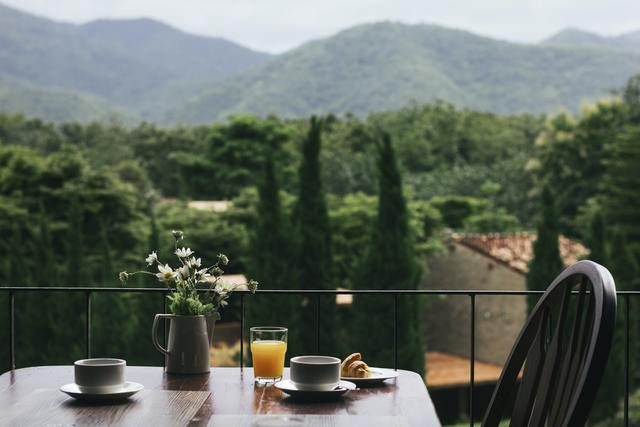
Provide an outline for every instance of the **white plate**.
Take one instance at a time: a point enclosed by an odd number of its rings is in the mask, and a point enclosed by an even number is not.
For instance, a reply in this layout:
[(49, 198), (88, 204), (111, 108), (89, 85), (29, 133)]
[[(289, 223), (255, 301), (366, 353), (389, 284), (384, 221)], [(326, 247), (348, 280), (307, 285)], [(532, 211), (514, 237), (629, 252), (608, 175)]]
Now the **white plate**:
[(354, 377), (342, 376), (341, 379), (347, 381), (352, 382), (359, 386), (363, 386), (379, 384), (386, 380), (391, 379), (398, 377), (398, 372), (392, 369), (378, 368), (374, 367), (370, 367), (371, 374), (367, 377), (362, 378), (358, 377)]
[(106, 401), (123, 400), (135, 394), (144, 388), (141, 384), (133, 382), (125, 382), (122, 387), (114, 391), (106, 393), (89, 393), (81, 391), (78, 385), (74, 383), (67, 384), (60, 387), (60, 391), (61, 391), (78, 400), (91, 401)]
[(283, 380), (276, 382), (274, 386), (294, 398), (298, 398), (308, 400), (329, 400), (337, 398), (348, 392), (350, 390), (354, 390), (357, 388), (354, 383), (346, 381), (340, 381), (337, 387), (331, 390), (320, 390), (316, 391), (306, 390), (299, 390), (291, 380)]

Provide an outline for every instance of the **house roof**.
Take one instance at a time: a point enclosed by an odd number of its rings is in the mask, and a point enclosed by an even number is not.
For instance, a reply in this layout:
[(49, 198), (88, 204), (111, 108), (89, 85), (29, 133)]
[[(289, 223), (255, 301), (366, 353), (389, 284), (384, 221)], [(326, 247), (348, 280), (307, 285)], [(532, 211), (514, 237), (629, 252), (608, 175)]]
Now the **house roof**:
[[(187, 202), (187, 206), (192, 209), (201, 210), (219, 213), (226, 211), (232, 206), (233, 202), (229, 200), (191, 200)], [(165, 203), (169, 204), (178, 202), (178, 199), (174, 198), (163, 198), (160, 203)]]
[[(524, 232), (520, 233), (463, 234), (455, 233), (451, 234), (451, 240), (466, 246), (501, 263), (506, 265), (519, 272), (525, 274), (528, 270), (528, 264), (533, 257), (533, 243), (537, 237), (536, 233)], [(561, 235), (559, 238), (559, 246), (561, 258), (566, 266), (570, 265), (589, 254), (588, 250), (585, 246), (578, 242)]]
[[(451, 354), (440, 352), (427, 352), (425, 357), (426, 363), (426, 384), (429, 389), (442, 388), (456, 388), (470, 385), (470, 359)], [(474, 381), (475, 385), (496, 383), (501, 375), (502, 366), (474, 360)]]

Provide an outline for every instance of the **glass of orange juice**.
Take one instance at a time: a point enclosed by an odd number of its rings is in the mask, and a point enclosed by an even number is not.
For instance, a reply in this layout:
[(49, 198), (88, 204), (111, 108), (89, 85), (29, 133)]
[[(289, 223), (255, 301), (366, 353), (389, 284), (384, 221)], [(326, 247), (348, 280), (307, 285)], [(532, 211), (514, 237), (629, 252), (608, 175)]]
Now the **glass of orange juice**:
[(287, 341), (288, 329), (283, 327), (252, 327), (250, 330), (250, 345), (251, 349), (255, 381), (262, 384), (273, 382), (280, 380), (283, 376), (285, 356), (287, 345)]

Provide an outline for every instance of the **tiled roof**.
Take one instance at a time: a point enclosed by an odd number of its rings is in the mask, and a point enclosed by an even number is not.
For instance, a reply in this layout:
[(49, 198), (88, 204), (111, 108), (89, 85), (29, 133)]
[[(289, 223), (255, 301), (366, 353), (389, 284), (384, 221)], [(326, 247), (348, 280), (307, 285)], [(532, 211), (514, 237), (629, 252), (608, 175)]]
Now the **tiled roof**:
[[(425, 357), (426, 363), (426, 384), (429, 389), (442, 388), (451, 388), (464, 387), (470, 385), (470, 359), (451, 354), (440, 352), (427, 352)], [(502, 366), (494, 364), (481, 362), (475, 359), (474, 364), (474, 381), (476, 385), (496, 383), (500, 376), (502, 370)]]
[[(464, 234), (452, 233), (451, 239), (506, 265), (522, 273), (528, 272), (528, 264), (533, 256), (533, 243), (537, 237), (536, 233), (524, 233), (516, 233), (468, 234)], [(570, 239), (564, 236), (559, 236), (559, 243), (560, 253), (564, 263), (567, 266), (588, 255), (589, 251), (585, 246), (578, 242)]]

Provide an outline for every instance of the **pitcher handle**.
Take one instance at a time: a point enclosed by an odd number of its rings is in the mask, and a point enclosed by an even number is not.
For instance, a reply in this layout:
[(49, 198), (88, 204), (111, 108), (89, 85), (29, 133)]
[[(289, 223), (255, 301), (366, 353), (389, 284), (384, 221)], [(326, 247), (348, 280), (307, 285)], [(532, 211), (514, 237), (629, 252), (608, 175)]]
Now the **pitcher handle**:
[(160, 345), (157, 335), (157, 327), (160, 320), (165, 319), (170, 319), (174, 316), (170, 314), (156, 314), (153, 322), (152, 329), (152, 341), (157, 350), (166, 355), (168, 355), (169, 351)]

